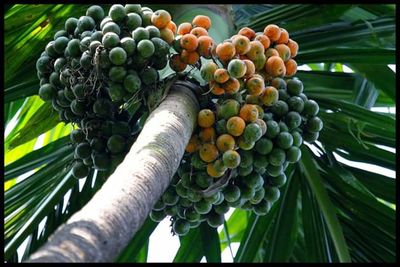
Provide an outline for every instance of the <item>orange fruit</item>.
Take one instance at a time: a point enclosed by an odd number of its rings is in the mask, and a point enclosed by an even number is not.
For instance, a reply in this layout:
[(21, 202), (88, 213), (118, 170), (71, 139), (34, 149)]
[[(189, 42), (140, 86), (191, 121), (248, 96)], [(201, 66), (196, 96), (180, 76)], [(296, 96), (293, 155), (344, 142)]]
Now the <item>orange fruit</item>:
[(181, 54), (181, 58), (182, 62), (187, 63), (185, 64), (193, 65), (198, 62), (200, 58), (199, 54), (195, 51), (193, 51), (191, 52), (184, 49)]
[(214, 47), (214, 42), (212, 38), (209, 36), (202, 36), (198, 37), (198, 43), (197, 52), (198, 52), (200, 56), (202, 56), (206, 58), (210, 58), (211, 56), (211, 52), (213, 45)]
[(210, 89), (211, 89), (211, 93), (214, 93), (212, 94), (219, 96), (217, 95), (221, 95), (225, 93), (225, 91), (220, 84), (215, 81), (211, 81), (209, 85)]
[(208, 34), (207, 30), (201, 27), (197, 27), (193, 28), (190, 32), (190, 34), (192, 34), (196, 36), (197, 37), (204, 36), (208, 36)]
[(268, 60), (269, 57), (274, 56), (279, 56), (279, 52), (274, 48), (269, 48), (265, 51), (264, 55), (266, 56), (266, 60)]
[(196, 27), (201, 27), (207, 30), (211, 27), (211, 21), (209, 17), (204, 15), (198, 15), (193, 19), (192, 24)]
[(246, 55), (249, 59), (253, 61), (257, 58), (260, 56), (258, 55), (264, 54), (265, 50), (263, 44), (259, 41), (255, 40), (250, 42), (250, 48), (249, 52), (246, 53)]
[(293, 58), (297, 55), (299, 46), (298, 46), (297, 42), (291, 39), (289, 39), (287, 43), (287, 45), (289, 48), (291, 53), (291, 57)]
[(277, 25), (273, 24), (270, 24), (266, 26), (264, 30), (264, 35), (265, 35), (269, 38), (271, 42), (275, 42), (275, 41), (279, 40), (281, 34), (281, 30)]
[(174, 33), (168, 28), (164, 28), (160, 29), (160, 38), (167, 42), (169, 44), (171, 44), (173, 42), (174, 38)]
[(257, 119), (259, 114), (256, 106), (252, 104), (244, 104), (240, 110), (239, 115), (245, 122), (253, 122)]
[(224, 83), (229, 80), (230, 77), (229, 74), (228, 70), (221, 68), (219, 69), (217, 69), (214, 73), (214, 80), (219, 83)]
[(261, 94), (265, 86), (264, 79), (258, 76), (252, 76), (252, 77), (246, 80), (246, 84), (245, 84), (248, 94), (257, 96)]
[(236, 52), (233, 44), (229, 42), (224, 42), (219, 44), (218, 44), (216, 48), (216, 53), (219, 59), (223, 61), (226, 61), (234, 57)]
[(214, 144), (208, 143), (204, 143), (206, 144), (201, 145), (199, 151), (199, 155), (201, 159), (205, 162), (213, 162), (218, 157), (219, 153), (217, 148)]
[(265, 71), (269, 74), (274, 77), (280, 77), (285, 75), (286, 73), (286, 68), (283, 60), (278, 56), (273, 56), (269, 58), (268, 59), (265, 65)]
[(255, 105), (258, 111), (259, 115), (258, 114), (258, 119), (262, 119), (264, 115), (264, 111), (262, 107), (257, 103)]
[(181, 72), (186, 69), (187, 65), (187, 64), (182, 61), (180, 56), (179, 54), (175, 54), (170, 58), (169, 62), (170, 68), (177, 72)]
[(279, 92), (278, 91), (275, 87), (271, 86), (267, 86), (264, 91), (260, 96), (260, 99), (264, 106), (271, 106), (275, 104), (278, 100), (279, 96)]
[(278, 44), (286, 44), (288, 42), (289, 38), (289, 34), (286, 29), (282, 28), (279, 29), (281, 29), (281, 33), (280, 38), (275, 42)]
[(297, 70), (297, 62), (295, 60), (291, 59), (289, 59), (289, 60), (285, 62), (286, 72), (285, 78), (286, 77), (290, 77), (296, 74)]
[(185, 150), (186, 152), (191, 153), (196, 152), (198, 149), (200, 144), (198, 138), (198, 136), (197, 135), (193, 135), (190, 139), (188, 144)]
[(212, 127), (207, 127), (209, 128), (205, 128), (201, 129), (200, 134), (199, 132), (199, 137), (202, 142), (205, 142), (214, 143), (216, 139), (216, 133), (214, 128)]
[(230, 77), (226, 82), (222, 84), (222, 86), (227, 94), (233, 94), (239, 91), (240, 87), (240, 83), (239, 80), (233, 77)]
[(243, 35), (237, 35), (236, 37), (232, 38), (232, 42), (235, 47), (236, 54), (241, 55), (243, 55), (247, 53), (250, 49), (250, 39)]
[(192, 52), (196, 50), (198, 46), (198, 41), (196, 36), (192, 34), (188, 33), (190, 34), (184, 34), (180, 40), (180, 44), (182, 48), (188, 50), (186, 51)]
[(158, 10), (154, 12), (151, 17), (151, 23), (159, 29), (162, 29), (166, 27), (171, 20), (171, 15), (165, 10)]
[(218, 149), (220, 152), (224, 152), (228, 150), (233, 150), (235, 146), (235, 139), (229, 134), (222, 134), (217, 138), (216, 145)]
[(255, 40), (259, 41), (264, 47), (264, 49), (268, 49), (270, 46), (271, 41), (270, 40), (266, 35), (260, 34), (255, 37)]
[(192, 24), (188, 22), (183, 22), (185, 23), (181, 23), (178, 27), (177, 33), (180, 35), (184, 35), (190, 33), (190, 32), (192, 29)]
[(216, 169), (213, 163), (208, 163), (207, 166), (207, 174), (212, 177), (214, 178), (218, 178), (224, 175), (225, 172), (219, 171)]
[(291, 55), (290, 53), (290, 49), (287, 45), (283, 44), (279, 44), (275, 46), (275, 49), (278, 51), (279, 55), (282, 59), (285, 62), (290, 59)]
[(202, 109), (198, 114), (197, 121), (199, 126), (203, 128), (207, 128), (212, 126), (214, 124), (215, 120), (215, 116), (213, 112), (209, 109)]
[(171, 21), (167, 24), (166, 28), (170, 29), (174, 34), (175, 35), (177, 31), (177, 27), (175, 23), (172, 21)]
[(246, 125), (245, 121), (240, 117), (236, 116), (230, 118), (229, 119), (226, 124), (227, 132), (233, 136), (237, 136), (235, 137), (242, 135)]
[(245, 28), (240, 29), (238, 33), (238, 35), (242, 35), (247, 37), (250, 40), (252, 40), (255, 36), (256, 35), (255, 31), (250, 28), (246, 27), (243, 27)]
[(243, 61), (246, 65), (246, 70), (245, 77), (248, 77), (254, 74), (255, 72), (255, 66), (253, 62), (251, 60), (247, 59), (243, 59)]

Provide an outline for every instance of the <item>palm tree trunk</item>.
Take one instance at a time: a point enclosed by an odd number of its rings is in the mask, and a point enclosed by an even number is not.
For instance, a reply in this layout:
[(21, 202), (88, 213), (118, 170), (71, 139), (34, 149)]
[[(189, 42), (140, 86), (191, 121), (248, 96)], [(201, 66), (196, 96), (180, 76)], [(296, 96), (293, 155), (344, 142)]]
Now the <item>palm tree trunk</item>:
[(199, 106), (194, 94), (182, 83), (175, 83), (166, 99), (150, 115), (141, 133), (123, 161), (98, 192), (80, 211), (76, 213), (50, 237), (48, 242), (29, 258), (29, 262), (109, 262), (114, 260), (128, 243), (146, 219), (152, 207), (165, 191), (178, 167), (186, 146), (194, 129)]

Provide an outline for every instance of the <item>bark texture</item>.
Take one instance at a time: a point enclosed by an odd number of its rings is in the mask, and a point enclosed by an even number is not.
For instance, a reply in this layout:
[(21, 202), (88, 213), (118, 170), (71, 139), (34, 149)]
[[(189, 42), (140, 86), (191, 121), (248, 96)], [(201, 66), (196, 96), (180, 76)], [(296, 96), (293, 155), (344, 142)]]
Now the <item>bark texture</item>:
[(50, 237), (48, 242), (29, 258), (29, 262), (110, 262), (115, 259), (141, 226), (155, 203), (166, 189), (178, 167), (189, 139), (195, 126), (198, 109), (198, 103), (193, 93), (182, 83), (177, 83), (172, 86), (170, 93), (157, 109), (152, 112), (139, 136), (122, 163), (118, 167), (92, 199), (80, 211), (76, 213)]

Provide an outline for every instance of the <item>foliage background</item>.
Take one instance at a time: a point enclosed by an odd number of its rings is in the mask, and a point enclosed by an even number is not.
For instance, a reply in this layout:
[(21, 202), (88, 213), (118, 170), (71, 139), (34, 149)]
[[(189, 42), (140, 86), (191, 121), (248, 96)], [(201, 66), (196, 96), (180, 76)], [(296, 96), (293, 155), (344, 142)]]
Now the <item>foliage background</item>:
[[(306, 64), (310, 70), (298, 72), (297, 76), (304, 82), (306, 94), (320, 104), (320, 116), (325, 124), (318, 143), (302, 145), (303, 159), (287, 171), (288, 182), (282, 189), (280, 198), (273, 206), (268, 215), (260, 217), (238, 208), (225, 223), (221, 232), (203, 225), (180, 239), (181, 245), (175, 257), (175, 262), (199, 262), (204, 255), (208, 262), (220, 262), (221, 251), (229, 247), (232, 242), (240, 243), (234, 262), (336, 262), (340, 261), (367, 262), (394, 262), (396, 257), (395, 179), (339, 161), (338, 156), (353, 162), (365, 163), (395, 171), (395, 118), (393, 114), (371, 111), (377, 107), (395, 107), (395, 74), (387, 65), (395, 63), (395, 5), (348, 4), (344, 5), (233, 5), (231, 14), (236, 25), (229, 24), (227, 19), (204, 6), (180, 5), (148, 5), (154, 10), (161, 8), (169, 10), (176, 22), (191, 21), (195, 14), (209, 15), (213, 22), (212, 37), (219, 42), (227, 38), (245, 25), (260, 32), (268, 23), (274, 23), (288, 30), (292, 39), (299, 43), (298, 65)], [(4, 19), (4, 115), (5, 129), (11, 122), (12, 126), (4, 137), (5, 166), (4, 179), (4, 225), (5, 259), (10, 262), (23, 260), (43, 244), (51, 233), (72, 214), (81, 208), (101, 186), (108, 174), (93, 171), (86, 179), (82, 188), (71, 175), (68, 166), (73, 157), (68, 135), (73, 127), (59, 122), (57, 114), (36, 95), (39, 86), (34, 63), (56, 31), (62, 28), (67, 17), (83, 15), (88, 5), (57, 4), (53, 5), (6, 5)], [(126, 249), (116, 260), (120, 262), (146, 262), (149, 237), (157, 225), (148, 219)], [(28, 243), (22, 255), (17, 255), (17, 249), (28, 238)], [(343, 73), (343, 65), (352, 69), (353, 73)], [(38, 228), (40, 222), (44, 222), (44, 228)], [(70, 198), (63, 198), (69, 192)], [(192, 247), (194, 243), (203, 245)]]

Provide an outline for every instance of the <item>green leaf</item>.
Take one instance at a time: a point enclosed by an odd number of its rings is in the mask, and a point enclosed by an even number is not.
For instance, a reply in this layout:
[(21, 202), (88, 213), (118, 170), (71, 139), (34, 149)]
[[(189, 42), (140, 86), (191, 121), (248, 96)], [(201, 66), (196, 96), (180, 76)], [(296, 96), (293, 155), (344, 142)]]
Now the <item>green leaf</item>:
[(221, 256), (220, 243), (218, 233), (216, 228), (213, 228), (208, 225), (208, 223), (204, 222), (200, 224), (200, 232), (202, 240), (202, 247), (208, 264), (209, 263), (220, 263), (221, 261)]
[(187, 235), (180, 237), (180, 244), (181, 244), (174, 258), (173, 262), (181, 263), (186, 262), (200, 262), (200, 261), (204, 254), (203, 249), (201, 245), (199, 245), (202, 241), (202, 239), (199, 226), (196, 228), (192, 228)]
[(5, 88), (4, 93), (4, 103), (8, 103), (34, 95), (38, 94), (39, 86), (40, 88), (38, 79), (32, 79), (34, 80), (24, 81), (18, 84)]
[(325, 188), (323, 186), (322, 182), (315, 164), (308, 149), (303, 145), (301, 149), (302, 153), (302, 158), (300, 162), (301, 169), (305, 176), (316, 197), (325, 219), (330, 233), (334, 242), (335, 248), (341, 262), (350, 262), (351, 260), (346, 242), (343, 233), (341, 226), (336, 215), (336, 210), (329, 198)]
[(223, 251), (227, 247), (229, 243), (229, 239), (230, 239), (231, 242), (240, 242), (246, 229), (248, 221), (247, 216), (247, 212), (244, 210), (237, 208), (236, 208), (226, 223), (228, 227), (229, 231), (229, 238), (226, 235), (225, 231), (221, 231), (219, 235), (219, 237), (221, 244), (221, 251)]

